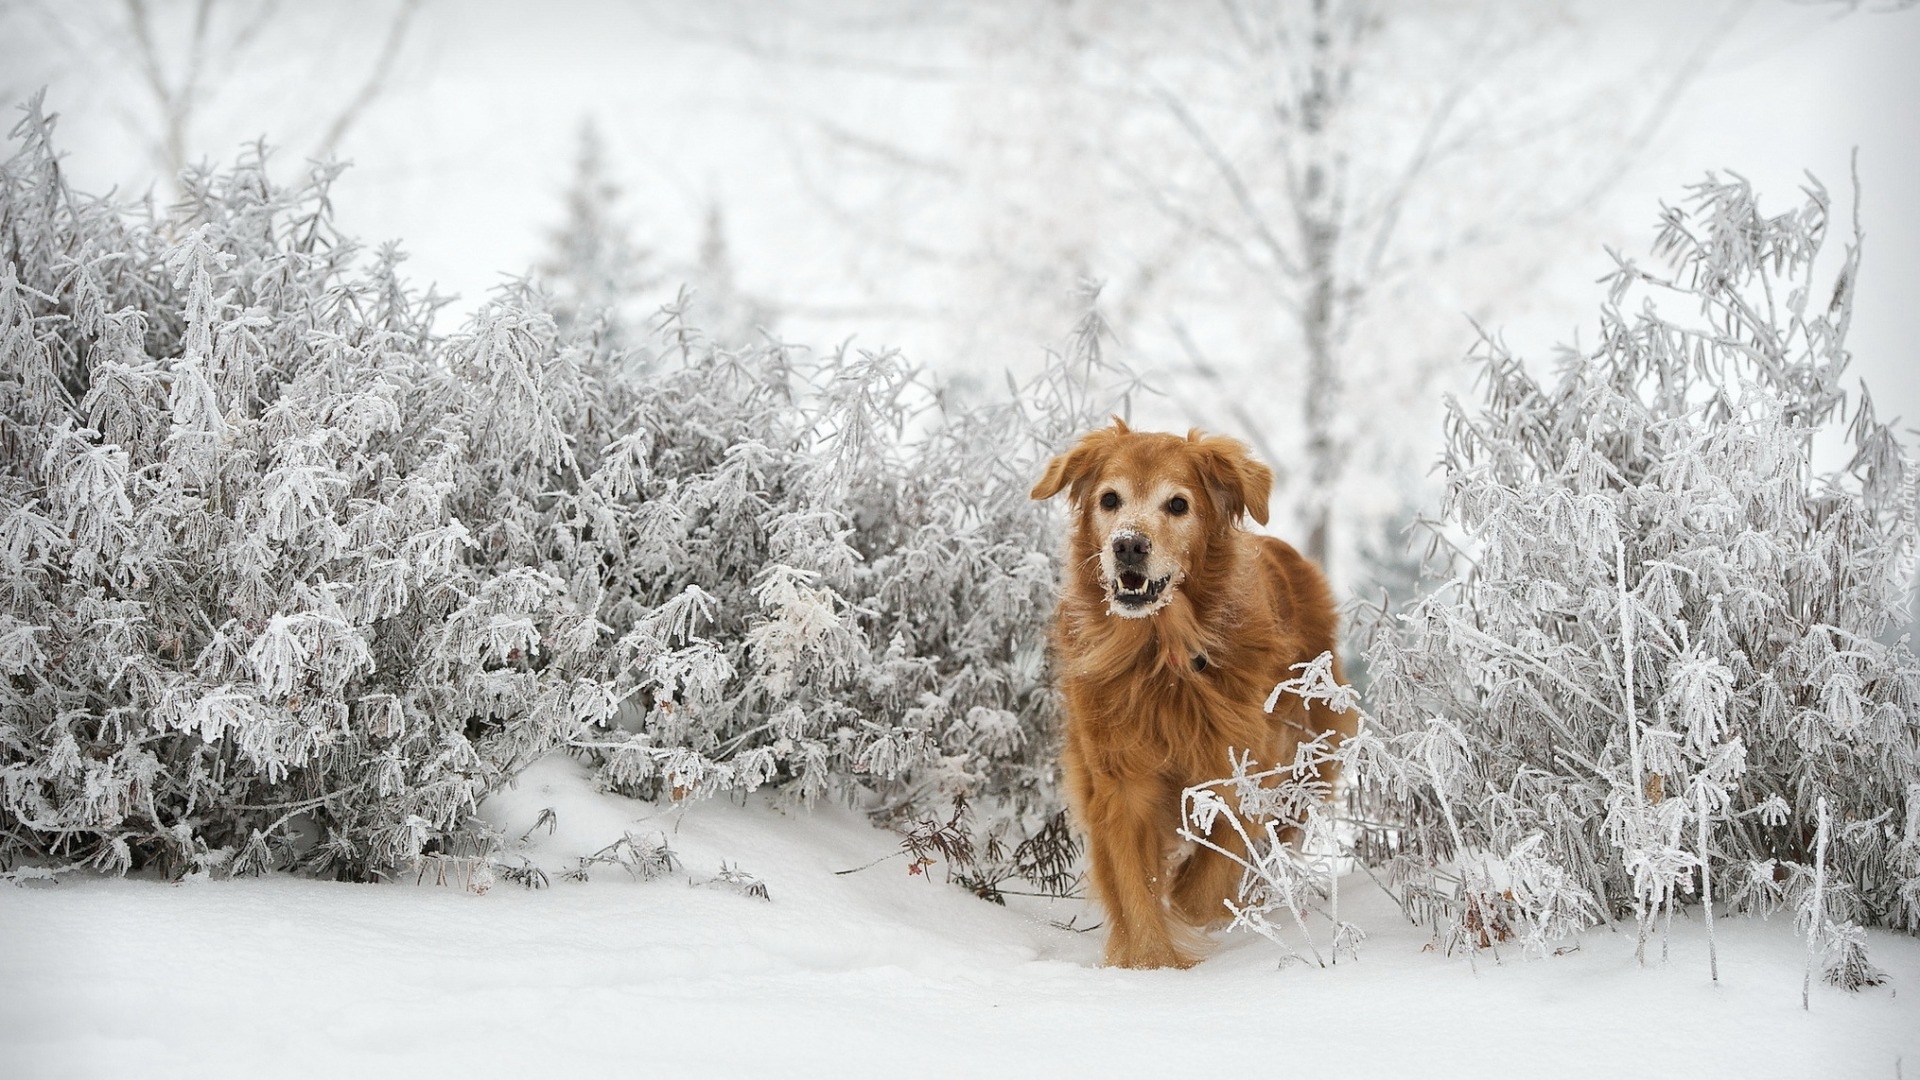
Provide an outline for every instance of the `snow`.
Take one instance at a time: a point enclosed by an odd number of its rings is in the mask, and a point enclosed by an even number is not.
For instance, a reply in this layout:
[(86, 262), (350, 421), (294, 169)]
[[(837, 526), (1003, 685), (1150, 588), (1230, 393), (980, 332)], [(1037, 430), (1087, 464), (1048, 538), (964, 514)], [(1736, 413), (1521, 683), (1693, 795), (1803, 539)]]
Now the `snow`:
[[(938, 881), (907, 874), (903, 858), (836, 876), (888, 854), (897, 841), (845, 809), (783, 810), (766, 799), (662, 807), (596, 792), (582, 765), (549, 757), (483, 808), (513, 846), (553, 875), (552, 887), (530, 892), (502, 881), (481, 895), (452, 884), (347, 885), (291, 877), (168, 884), (142, 879), (86, 879), (0, 893), (0, 1073), (29, 1077), (496, 1076), (537, 1069), (543, 1074), (838, 1077), (1272, 1074), (1617, 1077), (1657, 1069), (1677, 1077), (1894, 1077), (1920, 1058), (1920, 1016), (1907, 997), (1920, 982), (1920, 939), (1872, 931), (1870, 950), (1892, 981), (1855, 995), (1816, 985), (1810, 1012), (1799, 1007), (1804, 948), (1786, 921), (1720, 920), (1721, 984), (1708, 981), (1704, 928), (1676, 920), (1668, 962), (1635, 967), (1631, 932), (1591, 931), (1574, 953), (1541, 959), (1441, 956), (1361, 874), (1343, 881), (1342, 913), (1369, 931), (1358, 962), (1279, 969), (1272, 944), (1238, 937), (1193, 971), (1134, 972), (1097, 967), (1101, 936), (1061, 928), (1098, 919), (1081, 902), (1024, 900), (1002, 909)], [(600, 866), (589, 884), (562, 880), (559, 872), (626, 833), (666, 832), (685, 869), (646, 883)], [(766, 882), (770, 901), (704, 885), (725, 860)], [(558, 818), (519, 844), (545, 807)]]

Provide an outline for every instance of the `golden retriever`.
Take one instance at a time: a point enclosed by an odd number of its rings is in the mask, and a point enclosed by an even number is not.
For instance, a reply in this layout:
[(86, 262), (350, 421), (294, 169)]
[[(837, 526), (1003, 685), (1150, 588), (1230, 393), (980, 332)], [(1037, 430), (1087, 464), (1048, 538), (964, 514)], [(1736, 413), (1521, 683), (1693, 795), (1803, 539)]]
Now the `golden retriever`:
[[(1072, 815), (1088, 840), (1093, 892), (1108, 914), (1107, 964), (1134, 968), (1187, 967), (1198, 960), (1206, 928), (1224, 921), (1241, 874), (1233, 860), (1177, 837), (1184, 788), (1230, 774), (1229, 751), (1251, 752), (1263, 768), (1289, 764), (1300, 741), (1326, 729), (1348, 735), (1349, 715), (1308, 709), (1288, 694), (1270, 715), (1262, 707), (1276, 684), (1296, 676), (1292, 668), (1334, 648), (1337, 618), (1328, 586), (1317, 567), (1284, 542), (1242, 528), (1243, 514), (1265, 525), (1273, 474), (1230, 437), (1133, 432), (1117, 418), (1051, 461), (1030, 495), (1041, 500), (1068, 491), (1073, 515), (1065, 580), (1053, 627), (1054, 665), (1066, 717), (1062, 766)], [(1219, 821), (1207, 839), (1235, 852), (1243, 850), (1231, 825)]]

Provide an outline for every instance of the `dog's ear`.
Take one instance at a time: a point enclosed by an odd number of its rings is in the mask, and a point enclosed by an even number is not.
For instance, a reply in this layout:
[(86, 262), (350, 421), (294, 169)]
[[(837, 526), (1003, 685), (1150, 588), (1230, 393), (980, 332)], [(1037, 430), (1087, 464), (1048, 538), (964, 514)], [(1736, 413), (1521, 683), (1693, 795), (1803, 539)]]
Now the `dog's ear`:
[(1031, 490), (1030, 497), (1037, 500), (1049, 499), (1071, 485), (1074, 489), (1072, 499), (1079, 500), (1081, 482), (1095, 472), (1111, 452), (1119, 437), (1131, 431), (1119, 417), (1113, 417), (1113, 427), (1088, 433), (1069, 451), (1053, 458), (1046, 467), (1041, 478)]
[(1195, 452), (1201, 477), (1221, 508), (1224, 521), (1231, 523), (1244, 511), (1262, 526), (1268, 522), (1269, 499), (1274, 481), (1273, 470), (1250, 457), (1244, 444), (1225, 436), (1204, 436), (1196, 429), (1189, 433), (1188, 439)]

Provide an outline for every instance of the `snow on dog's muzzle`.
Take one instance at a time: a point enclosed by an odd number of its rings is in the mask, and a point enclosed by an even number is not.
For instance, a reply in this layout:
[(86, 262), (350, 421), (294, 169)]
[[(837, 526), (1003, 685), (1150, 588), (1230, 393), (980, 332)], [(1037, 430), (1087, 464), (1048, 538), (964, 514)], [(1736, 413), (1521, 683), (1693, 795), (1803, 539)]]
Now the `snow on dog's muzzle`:
[(1154, 577), (1154, 546), (1150, 537), (1136, 529), (1122, 527), (1109, 536), (1104, 555), (1105, 583), (1109, 598), (1109, 609), (1112, 613), (1130, 617), (1147, 616), (1158, 610), (1176, 574), (1169, 572)]
[(1113, 582), (1113, 598), (1115, 602), (1126, 607), (1145, 608), (1157, 602), (1171, 581), (1171, 574), (1151, 580), (1138, 571), (1122, 571)]

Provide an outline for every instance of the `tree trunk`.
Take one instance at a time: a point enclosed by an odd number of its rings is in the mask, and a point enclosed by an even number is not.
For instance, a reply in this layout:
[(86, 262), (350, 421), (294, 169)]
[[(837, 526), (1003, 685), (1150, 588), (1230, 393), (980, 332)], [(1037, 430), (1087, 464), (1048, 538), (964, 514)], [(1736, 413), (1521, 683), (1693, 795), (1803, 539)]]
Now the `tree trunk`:
[(1305, 391), (1302, 404), (1308, 484), (1301, 498), (1300, 513), (1306, 532), (1305, 554), (1330, 572), (1333, 490), (1341, 468), (1333, 427), (1341, 392), (1335, 342), (1336, 252), (1340, 230), (1337, 164), (1325, 133), (1343, 81), (1336, 73), (1328, 0), (1314, 0), (1309, 77), (1300, 95), (1299, 108), (1305, 160), (1295, 201), (1306, 285), (1299, 319), (1306, 350)]

